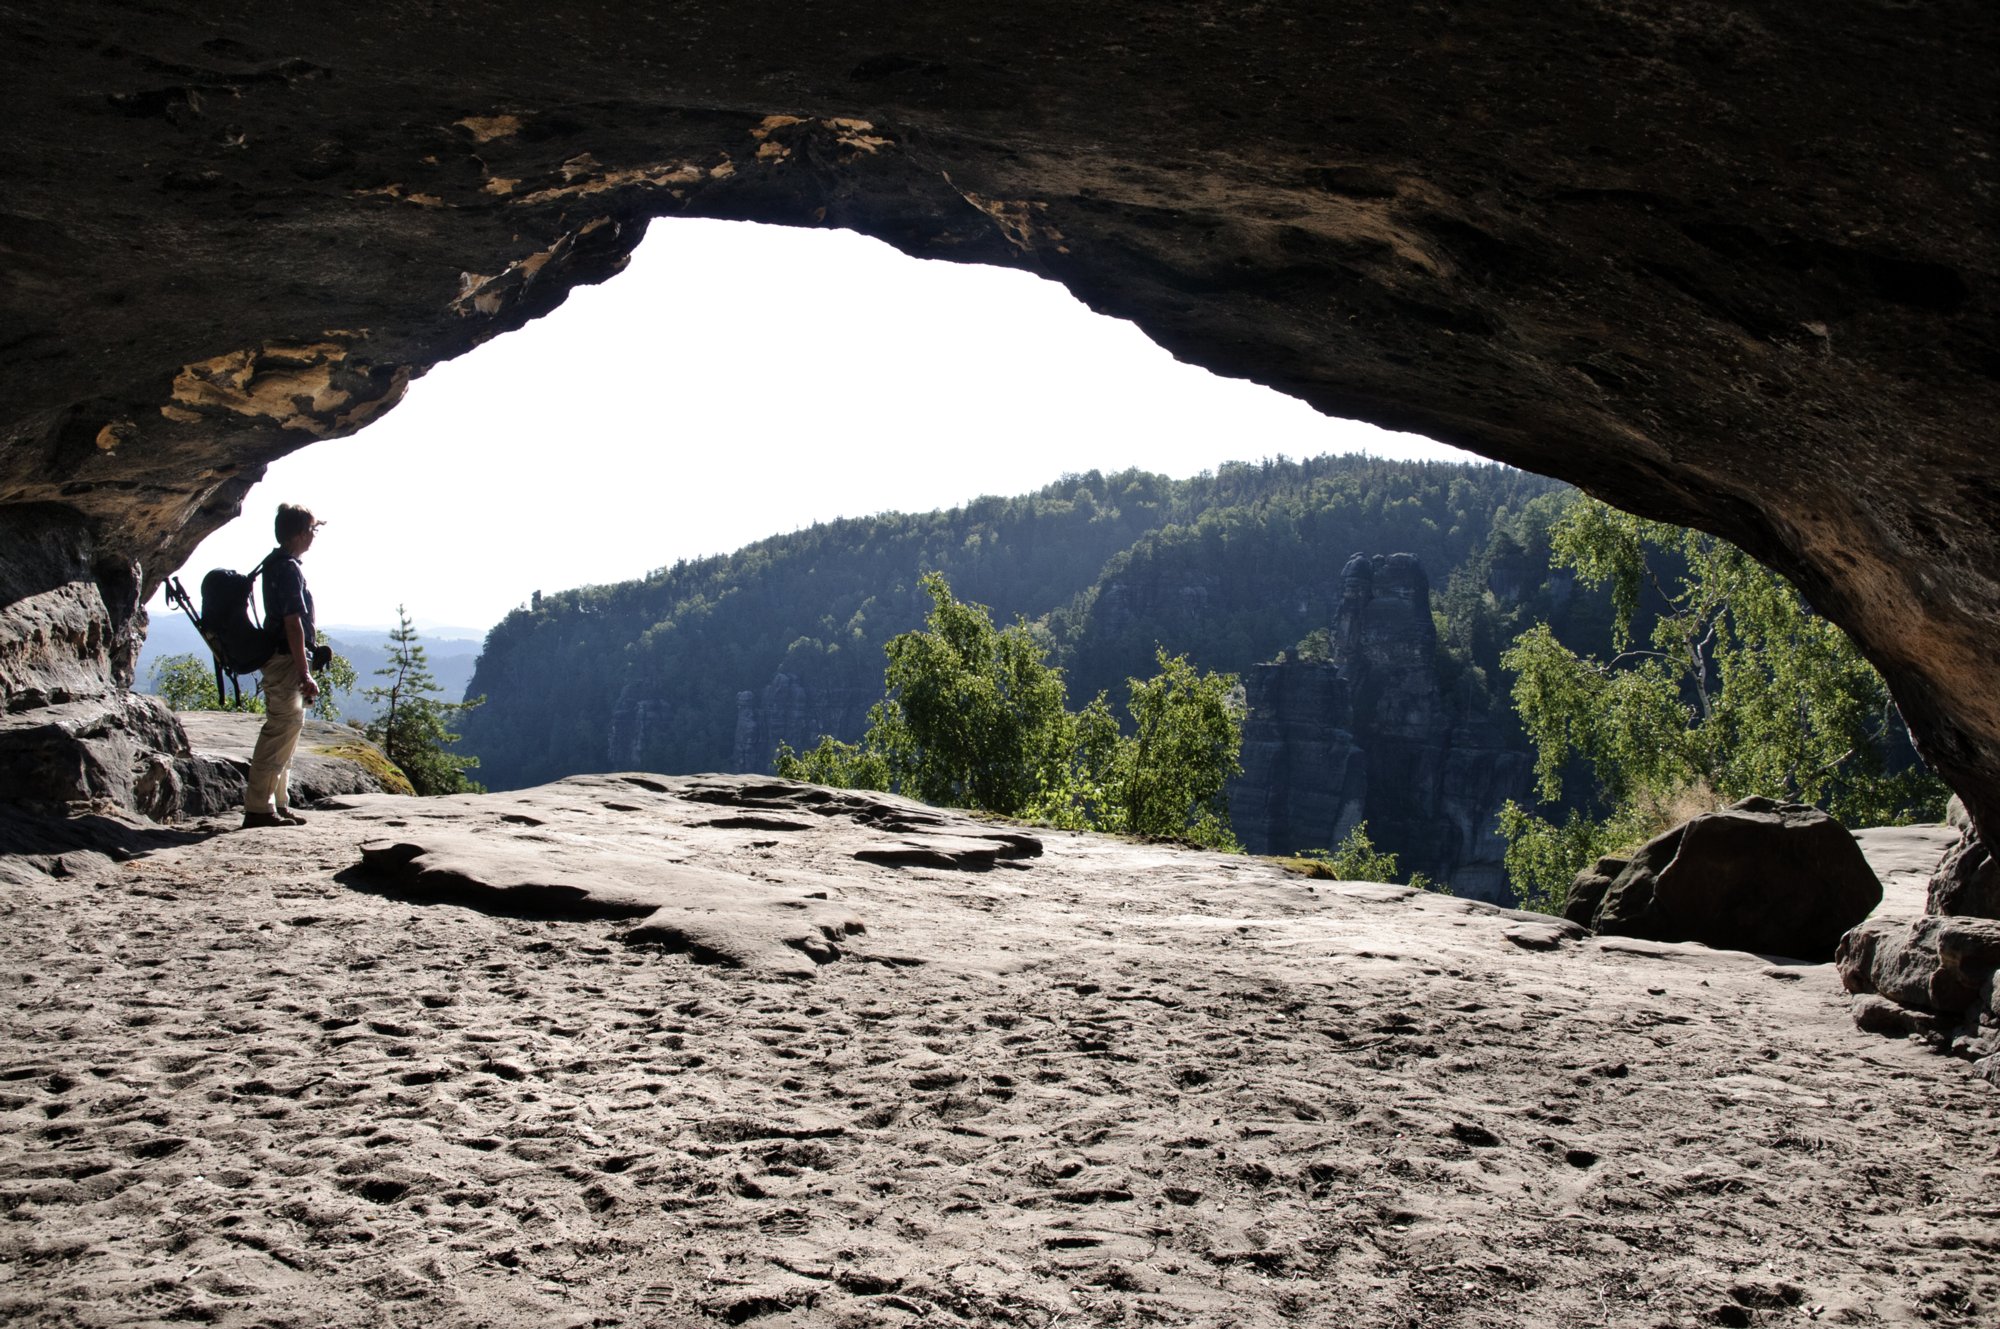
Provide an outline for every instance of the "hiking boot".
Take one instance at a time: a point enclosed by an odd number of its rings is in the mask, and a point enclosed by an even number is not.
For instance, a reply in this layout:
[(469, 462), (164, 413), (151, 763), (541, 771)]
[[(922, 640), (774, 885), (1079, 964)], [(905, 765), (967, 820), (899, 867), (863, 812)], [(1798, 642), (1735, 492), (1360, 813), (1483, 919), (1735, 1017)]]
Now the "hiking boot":
[(272, 828), (283, 827), (303, 823), (284, 820), (274, 813), (266, 812), (247, 812), (240, 829)]
[(287, 807), (277, 809), (274, 815), (278, 818), (281, 823), (288, 825), (301, 826), (306, 824), (306, 819), (298, 812)]

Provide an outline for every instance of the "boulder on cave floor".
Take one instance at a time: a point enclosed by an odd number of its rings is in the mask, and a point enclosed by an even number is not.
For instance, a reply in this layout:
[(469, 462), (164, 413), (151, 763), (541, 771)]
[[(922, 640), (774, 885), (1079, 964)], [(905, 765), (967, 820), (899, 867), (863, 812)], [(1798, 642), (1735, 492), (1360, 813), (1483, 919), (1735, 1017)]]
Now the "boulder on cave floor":
[(1965, 1011), (1979, 1000), (2000, 964), (2000, 921), (1928, 915), (1913, 921), (1883, 917), (1871, 918), (1842, 937), (1835, 959), (1844, 986), (1850, 993), (1876, 993), (1903, 1006), (1949, 1016)]
[(1642, 845), (1606, 889), (1590, 921), (1598, 932), (1707, 945), (1821, 962), (1831, 958), (1843, 934), (1866, 918), (1882, 899), (1882, 886), (1849, 831), (1826, 812), (1755, 796), (1717, 812), (1700, 815)]
[(1921, 1035), (1939, 1044), (1943, 1050), (1974, 1060), (1976, 1072), (2000, 1085), (2000, 920), (1933, 915), (1912, 919), (1873, 917), (1843, 936), (1835, 958), (1844, 988), (1856, 995), (1852, 1013), (1858, 1027), (1879, 1032)]
[(2000, 1085), (2000, 919), (1939, 910), (1940, 883), (1985, 854), (1955, 797), (1944, 826), (1880, 828), (1857, 833), (1885, 886), (1883, 907), (1841, 939), (1836, 958), (1842, 983), (1854, 996), (1851, 1012), (1857, 1027), (1874, 1032), (1918, 1036), (1942, 1051), (1974, 1060), (1974, 1071)]
[[(24, 808), (46, 814), (134, 815), (162, 823), (228, 812), (243, 805), (249, 764), (263, 716), (249, 712), (173, 712), (152, 695), (122, 691), (80, 698), (0, 716), (0, 786)], [(406, 781), (375, 745), (349, 726), (307, 718), (291, 769), (292, 800), (303, 805), (336, 795), (410, 791)]]
[(1591, 926), (1606, 894), (1631, 861), (1627, 857), (1605, 856), (1599, 858), (1593, 866), (1577, 875), (1570, 887), (1563, 906), (1563, 915), (1568, 921), (1586, 927)]
[(87, 813), (136, 814), (161, 821), (181, 813), (184, 786), (196, 776), (189, 764), (186, 742), (174, 715), (155, 698), (130, 692), (114, 691), (0, 715), (0, 787), (22, 806), (43, 813)]

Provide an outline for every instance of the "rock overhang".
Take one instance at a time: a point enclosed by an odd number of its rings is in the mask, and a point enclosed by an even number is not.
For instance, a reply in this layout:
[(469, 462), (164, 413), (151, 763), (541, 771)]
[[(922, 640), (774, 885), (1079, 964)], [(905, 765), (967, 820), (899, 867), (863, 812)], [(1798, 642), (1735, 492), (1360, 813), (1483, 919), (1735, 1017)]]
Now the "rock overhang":
[(369, 26), (319, 14), (77, 4), (45, 18), (12, 18), (17, 128), (0, 154), (8, 354), (0, 362), (0, 503), (71, 511), (94, 535), (90, 564), (129, 560), (149, 591), (286, 451), (364, 426), (426, 369), (548, 311), (575, 285), (615, 275), (652, 216), (687, 215), (855, 228), (921, 256), (1022, 266), (1135, 323), (1183, 359), (1575, 482), (1623, 506), (1719, 532), (1787, 572), (1881, 664), (1930, 756), (1989, 826), (2000, 821), (2000, 686), (1989, 665), (2000, 614), (2000, 476), (1989, 447), (2000, 398), (2000, 324), (1995, 321), (1996, 30), (1976, 4), (1808, 15), (1787, 6), (1666, 4), (1583, 16), (1496, 3), (1431, 12), (1384, 4), (1204, 11), (1150, 4), (990, 9), (682, 5), (669, 14), (496, 1)]

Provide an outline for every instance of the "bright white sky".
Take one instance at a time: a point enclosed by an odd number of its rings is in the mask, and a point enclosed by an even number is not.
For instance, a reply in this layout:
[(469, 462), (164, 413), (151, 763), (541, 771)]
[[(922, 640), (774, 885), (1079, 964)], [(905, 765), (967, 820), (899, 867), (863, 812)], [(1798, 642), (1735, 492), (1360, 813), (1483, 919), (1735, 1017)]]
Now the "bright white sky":
[(691, 220), (658, 220), (620, 278), (575, 291), (559, 310), (417, 380), (402, 404), (353, 438), (314, 444), (273, 465), (238, 519), (209, 537), (181, 572), (191, 586), (213, 565), (248, 569), (269, 551), (276, 504), (300, 502), (328, 521), (304, 564), (324, 625), (391, 626), (399, 602), (430, 635), (478, 634), (535, 592), (637, 578), (650, 570), (838, 517), (952, 507), (981, 495), (1027, 493), (1068, 473), (1139, 466), (1181, 478), (1229, 461), (1364, 450), (1385, 457), (1471, 458), (1438, 442), (1322, 416), (1293, 398), (1177, 362), (1128, 323), (1095, 315), (1058, 285), (1014, 270), (914, 260), (859, 234)]

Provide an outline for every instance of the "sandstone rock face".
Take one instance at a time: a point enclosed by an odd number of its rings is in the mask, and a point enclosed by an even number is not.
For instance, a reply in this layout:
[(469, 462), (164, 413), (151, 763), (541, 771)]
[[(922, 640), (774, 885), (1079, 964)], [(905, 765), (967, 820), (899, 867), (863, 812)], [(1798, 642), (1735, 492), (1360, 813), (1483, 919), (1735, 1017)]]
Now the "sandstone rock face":
[(183, 784), (195, 781), (185, 738), (175, 717), (155, 697), (126, 691), (59, 703), (0, 717), (0, 788), (25, 807), (44, 812), (91, 812), (124, 811), (164, 820), (181, 812)]
[[(68, 803), (118, 809), (160, 819), (210, 809), (201, 788), (215, 772), (192, 768), (183, 734), (155, 699), (129, 693), (148, 620), (142, 602), (173, 567), (162, 567), (150, 578), (123, 543), (108, 544), (82, 514), (47, 502), (11, 506), (0, 500), (0, 745), (20, 782), (8, 786), (8, 794), (40, 808)], [(138, 773), (128, 778), (116, 772), (125, 766)]]
[(1565, 898), (1564, 915), (1571, 922), (1589, 926), (1595, 918), (1605, 896), (1630, 863), (1629, 859), (1613, 856), (1606, 856), (1598, 859), (1592, 867), (1578, 874), (1572, 883)]
[(93, 534), (77, 513), (52, 504), (0, 506), (5, 525), (0, 527), (0, 710), (12, 713), (103, 694), (132, 684), (134, 666), (145, 625), (145, 611), (139, 607), (140, 570), (136, 564), (115, 558), (97, 558)]
[(1504, 741), (1492, 723), (1453, 704), (1440, 685), (1428, 579), (1419, 561), (1408, 554), (1368, 557), (1357, 553), (1344, 567), (1330, 663), (1302, 661), (1259, 666), (1247, 672), (1242, 774), (1228, 789), (1232, 827), (1252, 853), (1282, 853), (1335, 846), (1364, 819), (1374, 846), (1397, 854), (1404, 873), (1420, 871), (1468, 898), (1509, 902), (1497, 816), (1506, 800), (1529, 798), (1533, 755)]
[(1994, 1007), (1995, 975), (2000, 969), (2000, 919), (1940, 915), (1934, 911), (1940, 856), (1947, 865), (1965, 849), (1964, 833), (1970, 823), (1955, 799), (1946, 826), (1881, 828), (1858, 832), (1857, 837), (1885, 885), (1885, 899), (1878, 912), (1842, 938), (1835, 957), (1843, 984), (1854, 996), (1851, 1016), (1861, 1029), (1888, 1034), (1919, 1036), (1939, 1050), (1972, 1059), (1978, 1073), (2000, 1085), (2000, 1011)]
[(2000, 918), (2000, 865), (1978, 833), (1968, 833), (1945, 856), (1931, 882), (1929, 909), (1931, 913)]
[(1961, 800), (1955, 795), (1949, 802), (1946, 822), (1959, 832), (1960, 839), (1940, 861), (1929, 885), (1927, 913), (2000, 918), (2000, 865), (1972, 823)]
[(1976, 1072), (2000, 1086), (2000, 920), (1929, 915), (1919, 919), (1872, 918), (1843, 937), (1835, 957), (1844, 987), (1856, 996), (1853, 1013), (1857, 1026), (1879, 1032), (1924, 1035), (1943, 1049), (1973, 1061)]
[[(635, 919), (628, 941), (660, 944), (708, 961), (802, 978), (842, 958), (868, 930), (860, 916), (801, 884), (785, 886), (705, 863), (704, 844), (761, 836), (760, 844), (809, 843), (834, 857), (879, 867), (981, 872), (1042, 855), (1038, 838), (886, 794), (840, 791), (776, 780), (618, 774), (578, 777), (500, 796), (455, 797), (418, 823), (362, 845), (363, 870), (396, 892), (531, 916)], [(715, 810), (693, 819), (694, 838), (686, 825), (688, 805)], [(918, 957), (878, 955), (882, 963), (921, 963)], [(341, 809), (369, 808), (367, 801), (342, 801)]]
[[(185, 816), (209, 815), (243, 807), (250, 760), (263, 717), (249, 712), (185, 712), (177, 714), (191, 752), (190, 766), (199, 771), (199, 784), (193, 778), (184, 783), (181, 812)], [(293, 803), (305, 805), (344, 795), (409, 791), (387, 789), (371, 767), (387, 763), (379, 748), (349, 726), (308, 716), (303, 723), (299, 745), (290, 768), (290, 796)], [(364, 754), (373, 758), (367, 765), (356, 758)]]
[(1971, 832), (1974, 828), (1962, 798), (1953, 793), (1947, 800), (1945, 816), (1945, 825), (1962, 835)]
[[(263, 717), (250, 712), (173, 713), (149, 693), (116, 692), (0, 716), (0, 788), (27, 810), (49, 813), (130, 813), (160, 821), (217, 814), (242, 808), (250, 757)], [(292, 800), (303, 805), (334, 795), (383, 792), (384, 786), (368, 766), (353, 759), (353, 750), (374, 747), (349, 727), (308, 718), (292, 766)]]
[(829, 688), (812, 685), (781, 670), (765, 688), (737, 693), (737, 722), (732, 748), (732, 770), (748, 772), (768, 770), (779, 742), (787, 743), (797, 752), (815, 747), (822, 735), (860, 735), (866, 731), (868, 710), (881, 696), (881, 689)]
[(1367, 758), (1353, 731), (1353, 706), (1349, 691), (1336, 666), (1323, 662), (1294, 661), (1256, 666), (1244, 674), (1246, 711), (1240, 760), (1244, 772), (1228, 787), (1230, 822), (1239, 839), (1254, 853), (1289, 853), (1312, 847), (1331, 847), (1368, 814)]
[(1720, 812), (1700, 815), (1643, 845), (1608, 888), (1591, 921), (1597, 931), (1671, 941), (1695, 941), (1711, 946), (1822, 961), (1831, 957), (1843, 934), (1864, 919), (1882, 899), (1882, 886), (1849, 832), (1825, 813), (1804, 806), (1751, 797)]
[(164, 819), (181, 811), (183, 787), (201, 785), (178, 723), (154, 698), (128, 692), (147, 616), (139, 604), (141, 570), (131, 561), (98, 554), (94, 536), (78, 513), (47, 503), (0, 507), (0, 790), (26, 807), (43, 811), (125, 811)]
[[(1008, 264), (1055, 280), (1194, 363), (1275, 386), (1324, 410), (1418, 431), (1575, 482), (1622, 505), (1724, 534), (1785, 571), (1882, 666), (1926, 754), (1989, 830), (2000, 826), (2000, 677), (1989, 665), (2000, 618), (2000, 487), (1990, 443), (2000, 404), (2000, 243), (1990, 15), (1979, 5), (1818, 12), (1766, 0), (1722, 12), (1692, 4), (1562, 10), (1489, 0), (1437, 14), (1376, 0), (1339, 11), (1281, 3), (1201, 25), (1134, 2), (1063, 8), (680, 5), (669, 24), (598, 6), (501, 0), (399, 10), (393, 37), (325, 7), (219, 14), (206, 5), (80, 2), (9, 17), (11, 126), (0, 154), (7, 281), (0, 288), (0, 531), (13, 551), (23, 505), (50, 505), (88, 529), (90, 566), (137, 564), (147, 591), (224, 519), (272, 458), (357, 428), (394, 404), (413, 375), (549, 310), (575, 285), (616, 274), (652, 216), (675, 214), (858, 228), (920, 256)], [(120, 600), (92, 621), (108, 640), (130, 632), (134, 609)]]
[(1974, 1068), (1983, 1078), (2000, 1087), (2000, 971), (1988, 974), (1953, 1043), (1952, 1050), (1974, 1060)]
[(2000, 920), (1950, 918), (1932, 915), (1911, 921), (1879, 917), (1851, 930), (1841, 940), (1835, 960), (1849, 992), (1874, 992), (1900, 1005), (1949, 1015), (1965, 1011), (1987, 990), (1994, 969), (2000, 966)]

